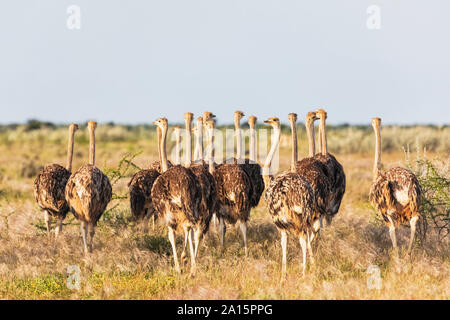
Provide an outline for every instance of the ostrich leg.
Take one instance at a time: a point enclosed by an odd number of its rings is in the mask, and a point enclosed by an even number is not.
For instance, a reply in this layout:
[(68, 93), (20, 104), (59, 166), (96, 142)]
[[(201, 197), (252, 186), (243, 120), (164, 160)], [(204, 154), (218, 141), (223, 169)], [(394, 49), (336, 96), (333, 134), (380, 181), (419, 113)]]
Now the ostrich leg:
[(314, 264), (314, 258), (312, 249), (311, 244), (315, 236), (314, 232), (312, 232), (308, 234), (307, 246), (308, 252), (310, 256), (311, 265), (312, 264)]
[(58, 217), (57, 226), (55, 230), (55, 241), (58, 237), (59, 233), (63, 232), (62, 231), (63, 225), (63, 219), (65, 219), (61, 216)]
[(222, 252), (224, 249), (224, 239), (226, 228), (224, 220), (221, 216), (219, 219), (219, 235)]
[(397, 253), (397, 245), (396, 234), (395, 225), (393, 220), (391, 216), (388, 216), (388, 219), (390, 223), (389, 228), (389, 232), (392, 243), (393, 244), (394, 252)]
[(50, 237), (50, 227), (52, 218), (48, 212), (49, 211), (44, 211), (44, 220), (46, 225), (47, 233), (48, 237)]
[(240, 228), (243, 235), (244, 247), (245, 252), (245, 256), (248, 256), (247, 238), (247, 226), (246, 222), (241, 222), (240, 224)]
[(304, 277), (306, 270), (306, 265), (307, 247), (307, 242), (304, 235), (300, 236), (299, 240), (302, 252), (302, 273)]
[(147, 209), (146, 211), (146, 215), (145, 215), (141, 224), (141, 230), (143, 233), (147, 233), (148, 231), (148, 225), (150, 217), (152, 214), (150, 210), (151, 209)]
[(95, 223), (91, 222), (87, 224), (87, 230), (89, 234), (88, 235), (88, 246), (89, 252), (92, 252), (93, 246), (93, 238), (95, 234)]
[(193, 229), (194, 235), (194, 239), (195, 249), (194, 254), (195, 252), (195, 257), (197, 257), (199, 244), (200, 242), (201, 234), (202, 232), (200, 227), (195, 228), (197, 229)]
[(410, 221), (411, 231), (411, 232), (408, 249), (408, 254), (412, 253), (411, 252), (412, 247), (414, 240), (416, 229), (416, 225), (419, 218), (419, 216), (413, 216)]
[(281, 282), (284, 282), (286, 279), (286, 272), (287, 266), (286, 268), (287, 260), (286, 256), (287, 246), (287, 232), (285, 231), (281, 231), (281, 238), (282, 256), (282, 267)]
[(189, 237), (188, 235), (189, 246), (191, 258), (191, 275), (195, 273), (196, 265), (195, 259), (195, 255), (193, 241), (193, 231), (190, 227), (188, 230)]
[(175, 269), (177, 273), (181, 273), (181, 272), (178, 260), (176, 249), (175, 235), (175, 231), (170, 227), (169, 228), (168, 235), (170, 243), (171, 243), (173, 252), (175, 267)]
[(218, 225), (217, 221), (218, 219), (216, 215), (217, 214), (213, 214), (212, 219), (215, 233), (216, 232), (218, 231)]
[(180, 258), (183, 266), (186, 258), (186, 248), (188, 244), (188, 239), (190, 236), (190, 232), (187, 226), (186, 228), (185, 226), (184, 231), (184, 237), (183, 250)]
[(83, 242), (83, 246), (85, 254), (86, 253), (88, 252), (87, 241), (87, 227), (86, 222), (82, 221), (80, 225), (80, 231), (82, 236)]

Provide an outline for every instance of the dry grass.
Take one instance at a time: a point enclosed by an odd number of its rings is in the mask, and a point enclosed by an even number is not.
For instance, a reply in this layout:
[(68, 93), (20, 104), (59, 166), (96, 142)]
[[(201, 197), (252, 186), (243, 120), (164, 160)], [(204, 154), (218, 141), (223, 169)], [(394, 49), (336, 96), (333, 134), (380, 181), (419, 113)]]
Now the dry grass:
[[(143, 234), (131, 220), (127, 200), (115, 200), (109, 207), (119, 204), (100, 221), (94, 241), (94, 252), (87, 257), (82, 253), (79, 225), (70, 214), (66, 220), (62, 237), (56, 242), (47, 238), (43, 226), (43, 218), (32, 196), (32, 180), (22, 172), (31, 163), (37, 167), (51, 162), (65, 163), (65, 139), (50, 131), (44, 133), (50, 139), (22, 139), (0, 144), (0, 299), (450, 299), (450, 247), (448, 239), (438, 242), (432, 232), (424, 243), (416, 242), (411, 260), (402, 253), (398, 261), (391, 256), (388, 232), (368, 204), (368, 193), (371, 181), (372, 153), (340, 153), (338, 157), (347, 172), (347, 191), (339, 214), (331, 227), (323, 230), (315, 249), (317, 262), (309, 268), (306, 277), (300, 277), (300, 246), (291, 236), (288, 248), (288, 279), (283, 285), (279, 284), (281, 252), (278, 232), (273, 225), (262, 201), (257, 209), (252, 211), (249, 229), (249, 258), (244, 257), (240, 232), (232, 227), (227, 229), (226, 250), (223, 254), (219, 251), (217, 235), (212, 230), (203, 243), (198, 259), (199, 269), (194, 278), (189, 277), (189, 271), (178, 276), (174, 271), (170, 247), (165, 226), (157, 223), (156, 230)], [(117, 134), (114, 139), (98, 136), (98, 164), (103, 169), (116, 166), (126, 152), (145, 151), (135, 161), (141, 167), (156, 157), (154, 137), (146, 131), (139, 135), (135, 131), (132, 135)], [(81, 268), (81, 290), (69, 290), (66, 285), (67, 267), (75, 264)], [(368, 275), (367, 270), (370, 265), (379, 266), (383, 285), (380, 290), (367, 288)], [(399, 146), (396, 152), (383, 153), (383, 160), (387, 168), (396, 165), (404, 165), (404, 155)], [(79, 167), (87, 157), (87, 144), (80, 135), (76, 144), (74, 168)], [(287, 168), (289, 146), (283, 143), (280, 156), (282, 168)], [(118, 194), (126, 193), (127, 178), (123, 178), (113, 187)], [(406, 226), (399, 231), (400, 244), (404, 246), (410, 231)], [(446, 160), (448, 153), (448, 148), (440, 153), (428, 154), (428, 158), (439, 157)], [(306, 147), (303, 143), (300, 147), (300, 155), (306, 154)], [(41, 129), (32, 133), (41, 137)]]

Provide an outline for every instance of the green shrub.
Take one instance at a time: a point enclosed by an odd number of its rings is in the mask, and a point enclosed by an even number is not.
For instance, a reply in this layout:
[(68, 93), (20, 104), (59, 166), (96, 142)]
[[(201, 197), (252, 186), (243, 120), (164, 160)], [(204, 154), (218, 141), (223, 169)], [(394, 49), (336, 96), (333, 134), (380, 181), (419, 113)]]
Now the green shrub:
[(419, 233), (422, 238), (425, 238), (429, 225), (437, 231), (439, 241), (448, 236), (450, 232), (450, 180), (447, 167), (443, 161), (437, 160), (432, 161), (420, 157), (420, 152), (417, 152), (418, 155), (413, 164), (410, 159), (409, 149), (406, 152), (408, 167), (414, 172), (418, 179), (422, 190), (422, 206), (421, 210), (422, 216), (421, 222), (419, 226)]

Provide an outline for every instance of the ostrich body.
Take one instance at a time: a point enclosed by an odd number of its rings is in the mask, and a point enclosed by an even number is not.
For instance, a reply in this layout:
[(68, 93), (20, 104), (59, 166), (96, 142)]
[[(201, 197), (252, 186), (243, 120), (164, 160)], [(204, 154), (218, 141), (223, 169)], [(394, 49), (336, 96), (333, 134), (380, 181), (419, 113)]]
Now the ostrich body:
[(320, 215), (322, 222), (322, 217), (326, 217), (328, 200), (330, 192), (330, 183), (326, 173), (326, 167), (320, 162), (313, 157), (314, 153), (311, 149), (311, 145), (314, 150), (314, 132), (310, 130), (311, 117), (312, 113), (309, 113), (306, 119), (306, 128), (309, 138), (309, 143), (310, 147), (309, 156), (297, 162), (297, 132), (296, 127), (297, 115), (294, 113), (289, 113), (289, 120), (291, 127), (292, 137), (292, 153), (291, 164), (294, 165), (295, 171), (303, 177), (307, 179), (311, 186), (314, 192), (315, 211)]
[(320, 216), (315, 209), (314, 196), (314, 192), (308, 180), (298, 173), (296, 169), (296, 162), (291, 162), (291, 171), (282, 173), (275, 177), (270, 176), (270, 168), (273, 157), (278, 147), (281, 132), (279, 118), (270, 118), (264, 122), (271, 125), (274, 130), (274, 137), (271, 148), (264, 165), (264, 177), (267, 188), (264, 197), (270, 214), (274, 223), (281, 234), (282, 258), (282, 271), (281, 280), (284, 281), (286, 274), (286, 260), (287, 242), (288, 232), (299, 238), (300, 245), (302, 250), (303, 274), (305, 273), (307, 261), (307, 251), (309, 252), (311, 261), (313, 258), (311, 243), (320, 226), (319, 220)]
[(94, 121), (89, 121), (88, 126), (90, 137), (90, 155), (89, 164), (84, 165), (71, 175), (67, 183), (65, 191), (65, 197), (71, 211), (77, 219), (81, 221), (81, 230), (85, 252), (92, 252), (93, 240), (96, 225), (111, 199), (112, 195), (112, 188), (108, 177), (99, 169), (95, 165), (95, 129), (98, 124)]
[(248, 176), (251, 183), (250, 198), (250, 207), (253, 208), (257, 206), (265, 187), (261, 167), (257, 162), (256, 149), (256, 126), (257, 116), (249, 116), (250, 137), (249, 158), (244, 158), (244, 151), (242, 145), (242, 139), (240, 121), (244, 114), (242, 111), (235, 111), (234, 116), (237, 147), (237, 157), (235, 160), (235, 164), (239, 164), (244, 171)]
[(239, 164), (226, 164), (216, 165), (214, 162), (214, 121), (211, 117), (210, 120), (205, 123), (208, 129), (209, 147), (209, 154), (208, 158), (209, 170), (215, 179), (217, 192), (216, 215), (219, 220), (219, 234), (222, 250), (224, 246), (224, 238), (226, 230), (225, 222), (235, 224), (239, 222), (244, 241), (244, 246), (245, 254), (248, 255), (247, 238), (247, 224), (250, 214), (250, 200), (251, 182), (248, 176)]
[[(316, 110), (316, 119), (320, 119), (319, 133), (319, 141), (321, 141), (321, 146), (320, 153), (313, 157), (325, 165), (328, 178), (330, 182), (330, 195), (328, 200), (326, 220), (328, 225), (331, 224), (332, 220), (339, 210), (343, 196), (344, 196), (346, 185), (346, 176), (343, 167), (336, 159), (334, 155), (328, 153), (327, 144), (326, 127), (325, 122), (327, 115), (323, 109)], [(314, 125), (312, 125), (312, 131), (314, 131)]]
[(159, 149), (161, 156), (162, 173), (156, 180), (152, 188), (152, 203), (157, 212), (158, 217), (163, 219), (169, 227), (168, 236), (172, 247), (174, 258), (175, 268), (178, 273), (181, 272), (176, 249), (175, 235), (178, 228), (183, 229), (185, 234), (185, 243), (189, 241), (191, 257), (191, 271), (195, 270), (195, 255), (191, 237), (187, 236), (198, 221), (199, 217), (199, 208), (201, 200), (201, 189), (197, 179), (191, 170), (180, 165), (176, 165), (168, 168), (166, 150), (166, 139), (168, 126), (166, 118), (161, 118), (153, 123), (157, 125), (162, 129), (162, 140)]
[(369, 197), (370, 201), (373, 206), (382, 216), (389, 229), (390, 237), (395, 251), (397, 251), (397, 244), (395, 228), (401, 224), (409, 222), (411, 227), (410, 241), (408, 247), (408, 253), (410, 253), (414, 239), (417, 221), (420, 216), (419, 210), (421, 205), (421, 189), (418, 181), (415, 175), (409, 170), (399, 167), (395, 167), (385, 172), (381, 172), (381, 139), (380, 132), (381, 118), (372, 118), (372, 125), (375, 133), (376, 141), (375, 156), (373, 172), (373, 182), (370, 190)]
[(69, 127), (69, 134), (67, 158), (66, 168), (58, 164), (52, 164), (45, 166), (37, 176), (34, 182), (34, 195), (38, 205), (44, 212), (44, 218), (46, 225), (48, 235), (50, 235), (50, 226), (52, 218), (53, 217), (57, 218), (58, 222), (55, 231), (55, 238), (57, 238), (58, 234), (62, 231), (63, 221), (69, 209), (65, 197), (65, 188), (68, 180), (71, 174), (73, 157), (74, 135), (79, 126), (75, 124), (71, 124)]

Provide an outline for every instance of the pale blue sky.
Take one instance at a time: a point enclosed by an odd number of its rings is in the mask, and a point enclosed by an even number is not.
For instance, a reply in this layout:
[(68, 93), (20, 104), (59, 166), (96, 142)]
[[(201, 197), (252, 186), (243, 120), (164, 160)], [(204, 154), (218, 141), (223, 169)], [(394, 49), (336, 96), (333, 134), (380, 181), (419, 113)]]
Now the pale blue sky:
[[(320, 106), (327, 110), (330, 123), (369, 123), (373, 115), (382, 117), (384, 123), (450, 123), (450, 1), (442, 0), (419, 1), (413, 0), (317, 0), (313, 1), (287, 0), (70, 0), (1, 0), (0, 5), (0, 107), (2, 111), (0, 123), (21, 122), (31, 118), (59, 122), (81, 122), (92, 118), (100, 122), (147, 123), (164, 114), (170, 121), (181, 121), (186, 110), (198, 114), (207, 109), (217, 114), (220, 123), (231, 122), (233, 109), (242, 109), (247, 115), (254, 114), (261, 118), (278, 115), (285, 122), (289, 112), (297, 112), (302, 120), (307, 111)], [(66, 27), (67, 7), (73, 3), (81, 7), (81, 30), (70, 30)], [(370, 30), (366, 27), (367, 7), (373, 3), (381, 7), (381, 30)]]

